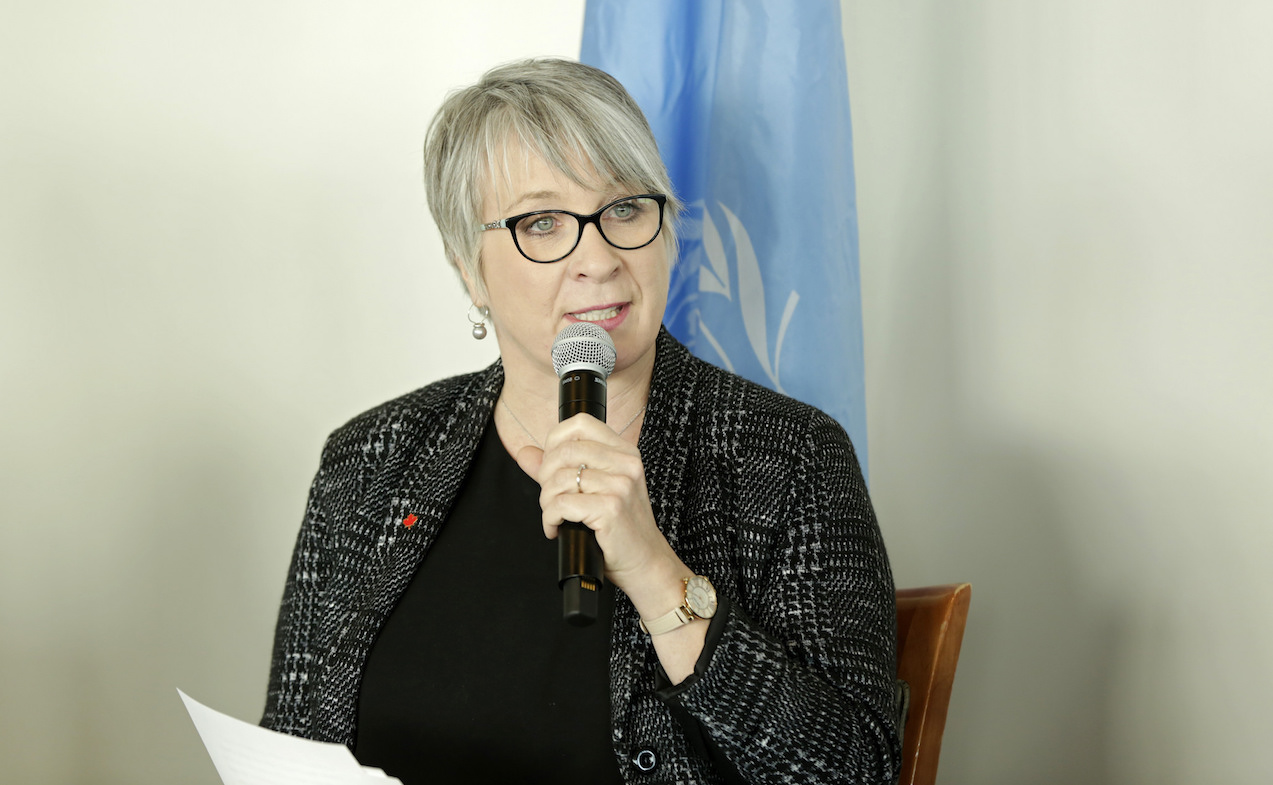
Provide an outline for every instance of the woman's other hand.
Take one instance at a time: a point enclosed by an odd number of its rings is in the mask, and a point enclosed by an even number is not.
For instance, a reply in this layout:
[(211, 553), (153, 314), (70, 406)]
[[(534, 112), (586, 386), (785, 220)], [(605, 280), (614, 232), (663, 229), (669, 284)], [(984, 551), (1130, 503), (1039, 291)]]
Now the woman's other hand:
[(563, 520), (577, 521), (592, 529), (605, 556), (607, 578), (631, 596), (645, 582), (658, 579), (662, 573), (678, 572), (674, 580), (690, 575), (655, 524), (639, 450), (603, 423), (584, 413), (559, 423), (547, 436), (544, 451), (534, 447), (523, 448), (515, 458), (524, 471), (541, 485), (542, 526), (548, 539), (554, 539)]
[[(554, 539), (563, 520), (578, 521), (594, 531), (605, 558), (606, 578), (625, 592), (642, 619), (654, 619), (683, 604), (686, 578), (694, 574), (673, 550), (655, 523), (639, 450), (591, 415), (578, 414), (552, 428), (543, 449), (527, 445), (515, 457), (521, 468), (541, 485), (542, 526), (547, 537)], [(651, 639), (669, 679), (676, 685), (692, 673), (705, 639), (707, 621), (697, 621)]]

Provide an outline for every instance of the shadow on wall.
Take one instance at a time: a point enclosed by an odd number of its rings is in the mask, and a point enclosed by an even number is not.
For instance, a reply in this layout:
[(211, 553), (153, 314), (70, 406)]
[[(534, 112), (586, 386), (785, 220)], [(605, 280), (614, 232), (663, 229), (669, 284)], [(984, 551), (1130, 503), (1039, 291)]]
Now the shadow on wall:
[[(1111, 753), (1113, 668), (1123, 622), (1117, 603), (1094, 604), (1092, 593), (1085, 585), (1065, 513), (1075, 506), (1060, 498), (1063, 485), (1056, 472), (1059, 458), (1038, 441), (1009, 443), (975, 425), (960, 401), (974, 385), (961, 377), (959, 333), (952, 267), (959, 264), (956, 237), (928, 236), (910, 234), (894, 258), (894, 299), (876, 307), (896, 317), (882, 327), (888, 364), (877, 364), (873, 386), (891, 394), (873, 398), (872, 489), (899, 586), (971, 581), (974, 593), (943, 745), (941, 779), (950, 782), (1082, 782), (1097, 785), (1114, 781)], [(942, 226), (943, 204), (927, 205), (938, 218), (926, 225)]]
[[(217, 708), (255, 723), (264, 697), (270, 652), (268, 634), (278, 607), (260, 599), (280, 596), (284, 567), (264, 569), (271, 481), (268, 438), (227, 415), (229, 408), (173, 413), (165, 428), (156, 423), (128, 452), (132, 469), (115, 492), (110, 519), (119, 530), (117, 540), (102, 557), (112, 565), (105, 584), (90, 589), (96, 608), (92, 622), (80, 634), (81, 659), (73, 675), (77, 685), (73, 740), (63, 752), (75, 773), (62, 782), (132, 783), (155, 782), (215, 783), (220, 782), (176, 693), (178, 686)], [(299, 520), (303, 498), (299, 498), (292, 519)]]

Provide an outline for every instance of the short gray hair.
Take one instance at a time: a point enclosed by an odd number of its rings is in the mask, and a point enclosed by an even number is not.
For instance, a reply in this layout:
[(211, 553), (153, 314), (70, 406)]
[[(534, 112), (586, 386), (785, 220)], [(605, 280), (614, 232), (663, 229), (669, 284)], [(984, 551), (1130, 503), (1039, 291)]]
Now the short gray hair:
[[(573, 181), (587, 187), (621, 186), (635, 193), (664, 193), (668, 195), (663, 236), (670, 261), (676, 260), (676, 220), (681, 211), (652, 132), (640, 108), (617, 80), (597, 68), (564, 59), (528, 59), (499, 66), (485, 73), (475, 85), (450, 93), (431, 122), (424, 144), (425, 185), (429, 208), (442, 236), (447, 258), (471, 277), (481, 300), (487, 298), (478, 248), (484, 185), (493, 180), (500, 159), (507, 174), (509, 141), (516, 140)], [(587, 182), (579, 165), (591, 165), (603, 182)]]

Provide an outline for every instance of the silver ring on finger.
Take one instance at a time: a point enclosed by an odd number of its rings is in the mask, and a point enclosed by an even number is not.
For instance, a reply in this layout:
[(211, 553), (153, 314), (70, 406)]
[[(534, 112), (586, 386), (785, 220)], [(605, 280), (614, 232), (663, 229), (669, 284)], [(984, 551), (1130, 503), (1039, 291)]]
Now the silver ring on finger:
[(580, 464), (575, 480), (578, 493), (583, 493), (581, 485), (582, 473), (586, 468), (586, 464)]

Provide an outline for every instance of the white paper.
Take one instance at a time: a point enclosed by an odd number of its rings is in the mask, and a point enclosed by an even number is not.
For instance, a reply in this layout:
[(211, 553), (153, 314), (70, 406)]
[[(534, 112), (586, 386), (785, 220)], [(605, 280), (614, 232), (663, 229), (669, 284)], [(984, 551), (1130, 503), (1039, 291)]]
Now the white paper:
[(224, 785), (394, 785), (402, 782), (378, 769), (360, 765), (346, 746), (339, 744), (314, 741), (281, 733), (239, 720), (211, 709), (178, 690), (180, 695)]

